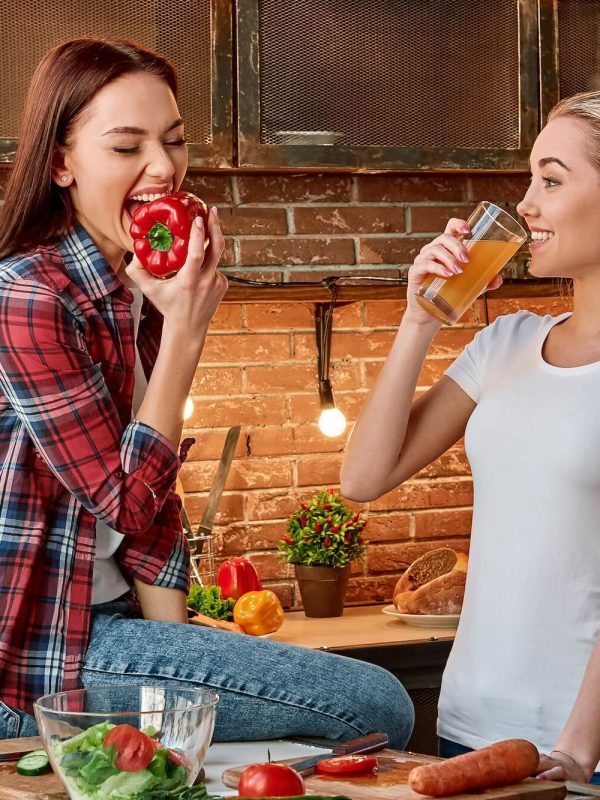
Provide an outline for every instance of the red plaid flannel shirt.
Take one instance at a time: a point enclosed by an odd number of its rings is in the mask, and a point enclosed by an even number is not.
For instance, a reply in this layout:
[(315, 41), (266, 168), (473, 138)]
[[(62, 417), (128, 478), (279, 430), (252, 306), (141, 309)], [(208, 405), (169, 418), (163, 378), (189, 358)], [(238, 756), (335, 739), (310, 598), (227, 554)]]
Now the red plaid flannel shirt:
[[(32, 701), (43, 694), (80, 686), (80, 672), (87, 645), (90, 626), (96, 519), (101, 519), (126, 537), (115, 556), (125, 577), (185, 591), (188, 587), (189, 553), (180, 518), (180, 500), (172, 490), (181, 461), (170, 442), (151, 427), (131, 419), (135, 355), (130, 293), (80, 226), (57, 245), (6, 259), (0, 263), (0, 700), (13, 707), (31, 712)], [(163, 319), (148, 303), (137, 335), (140, 357), (148, 378), (158, 351)]]

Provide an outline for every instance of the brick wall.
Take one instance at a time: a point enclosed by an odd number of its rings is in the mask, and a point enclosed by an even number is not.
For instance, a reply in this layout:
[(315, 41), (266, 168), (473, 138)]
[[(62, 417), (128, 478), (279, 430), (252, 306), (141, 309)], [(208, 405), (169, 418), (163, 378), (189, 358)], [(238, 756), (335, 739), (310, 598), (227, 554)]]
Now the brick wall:
[[(188, 512), (194, 525), (199, 522), (229, 425), (242, 424), (242, 433), (217, 517), (215, 547), (217, 558), (246, 553), (255, 563), (263, 579), (279, 593), (286, 607), (299, 607), (299, 597), (290, 568), (282, 564), (274, 552), (289, 513), (319, 487), (338, 485), (344, 438), (326, 439), (317, 428), (318, 409), (314, 309), (310, 303), (223, 303), (214, 320), (192, 388), (196, 408), (185, 432), (197, 438), (182, 472)], [(261, 279), (295, 281), (349, 273), (395, 276), (409, 265), (421, 246), (441, 229), (450, 215), (465, 215), (479, 199), (517, 204), (528, 182), (525, 175), (453, 174), (208, 174), (190, 173), (184, 186), (218, 207), (227, 242), (223, 264), (231, 274)], [(399, 573), (422, 552), (445, 543), (467, 551), (473, 488), (462, 447), (458, 445), (400, 488), (363, 508), (368, 514), (369, 545), (365, 569), (355, 568), (347, 596), (347, 603), (388, 601)], [(348, 304), (335, 310), (330, 373), (337, 403), (351, 424), (389, 349), (403, 310), (403, 302), (382, 300)], [(482, 325), (481, 309), (477, 306), (454, 327), (442, 329), (421, 373), (418, 392), (430, 386)], [(564, 311), (566, 300), (490, 301), (491, 317), (525, 307), (544, 313)], [(0, 187), (7, 173), (0, 171)]]
[[(318, 488), (338, 484), (345, 437), (326, 439), (317, 428), (318, 407), (315, 333), (311, 303), (223, 304), (214, 321), (192, 391), (196, 406), (187, 431), (197, 439), (182, 473), (191, 520), (199, 521), (228, 425), (243, 424), (242, 434), (223, 497), (214, 534), (217, 557), (248, 554), (267, 583), (278, 592), (287, 607), (298, 607), (300, 601), (291, 570), (274, 553), (289, 514)], [(256, 278), (291, 281), (348, 273), (394, 275), (408, 267), (421, 246), (441, 229), (450, 215), (465, 215), (477, 200), (488, 199), (517, 204), (527, 184), (526, 176), (464, 174), (372, 175), (191, 175), (185, 186), (218, 207), (227, 242), (225, 262), (229, 273)], [(388, 601), (399, 573), (415, 558), (427, 550), (445, 544), (467, 551), (473, 487), (461, 444), (398, 489), (366, 506), (369, 545), (365, 569), (354, 568), (347, 597), (347, 604)], [(405, 303), (383, 300), (352, 303), (335, 310), (330, 373), (338, 406), (352, 423), (388, 352)], [(458, 325), (440, 331), (419, 379), (419, 392), (431, 385), (482, 325), (482, 309), (476, 306)], [(525, 307), (556, 314), (567, 306), (565, 300), (489, 301), (491, 317)]]

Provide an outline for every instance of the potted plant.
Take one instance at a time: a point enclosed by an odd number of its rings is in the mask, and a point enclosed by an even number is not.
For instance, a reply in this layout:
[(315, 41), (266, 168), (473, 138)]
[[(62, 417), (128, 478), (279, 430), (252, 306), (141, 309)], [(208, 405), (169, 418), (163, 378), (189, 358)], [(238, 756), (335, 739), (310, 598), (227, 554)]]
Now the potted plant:
[(345, 591), (349, 576), (351, 562), (363, 558), (367, 545), (363, 537), (366, 521), (359, 512), (355, 512), (347, 506), (340, 494), (333, 489), (324, 489), (319, 492), (307, 503), (301, 503), (288, 521), (286, 531), (279, 542), (278, 549), (288, 563), (293, 564), (306, 616), (315, 617), (341, 616), (343, 612)]

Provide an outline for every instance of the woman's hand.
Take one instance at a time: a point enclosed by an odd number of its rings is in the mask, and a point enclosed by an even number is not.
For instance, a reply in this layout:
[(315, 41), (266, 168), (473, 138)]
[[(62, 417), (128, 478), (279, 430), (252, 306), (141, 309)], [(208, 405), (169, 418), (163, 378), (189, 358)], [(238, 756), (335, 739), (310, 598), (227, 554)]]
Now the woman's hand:
[[(164, 319), (166, 327), (191, 338), (195, 334), (202, 339), (215, 312), (227, 289), (228, 283), (225, 276), (216, 270), (224, 248), (224, 241), (214, 207), (209, 214), (208, 231), (205, 232), (201, 217), (197, 217), (192, 225), (186, 262), (173, 277), (165, 280), (154, 277), (143, 268), (135, 256), (126, 269), (127, 274), (160, 312)], [(204, 245), (206, 233), (210, 242), (205, 252)]]
[(566, 753), (559, 751), (553, 751), (549, 754), (540, 754), (540, 759), (536, 776), (538, 779), (542, 779), (556, 781), (563, 781), (570, 780), (580, 782), (587, 782), (590, 776), (586, 774), (584, 768), (579, 765), (575, 759)]
[[(461, 239), (470, 234), (470, 229), (464, 220), (453, 218), (448, 221), (443, 233), (423, 247), (408, 272), (407, 301), (407, 310), (405, 316), (417, 324), (430, 326), (441, 327), (441, 323), (425, 311), (418, 303), (415, 297), (416, 292), (429, 275), (434, 275), (443, 278), (449, 278), (462, 272), (469, 259), (468, 252)], [(501, 276), (497, 276), (488, 284), (487, 289), (494, 289), (499, 287), (502, 282)]]

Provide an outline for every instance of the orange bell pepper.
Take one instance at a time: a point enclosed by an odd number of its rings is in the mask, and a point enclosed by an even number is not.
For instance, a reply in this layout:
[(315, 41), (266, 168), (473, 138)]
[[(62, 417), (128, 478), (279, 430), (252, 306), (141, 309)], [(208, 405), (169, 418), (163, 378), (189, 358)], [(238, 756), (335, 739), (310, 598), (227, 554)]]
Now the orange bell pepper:
[(234, 620), (237, 624), (242, 626), (245, 632), (250, 635), (259, 636), (271, 633), (279, 629), (284, 622), (284, 612), (280, 600), (273, 591), (267, 589), (259, 591), (250, 591), (240, 596), (233, 609)]

